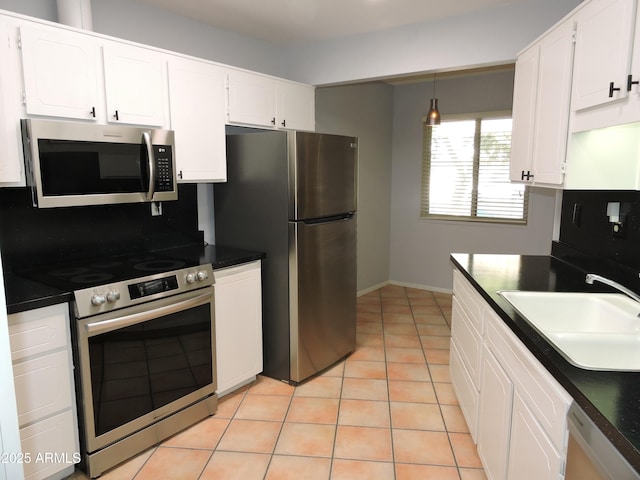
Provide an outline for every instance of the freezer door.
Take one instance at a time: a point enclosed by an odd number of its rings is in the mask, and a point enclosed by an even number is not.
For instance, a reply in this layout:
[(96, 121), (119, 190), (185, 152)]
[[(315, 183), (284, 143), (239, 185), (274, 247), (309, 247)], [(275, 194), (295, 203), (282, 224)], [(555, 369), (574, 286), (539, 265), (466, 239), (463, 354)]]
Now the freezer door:
[(357, 152), (357, 138), (344, 136), (306, 132), (291, 132), (289, 138), (289, 187), (290, 195), (289, 220), (311, 219), (325, 217), (356, 210)]
[(290, 258), (290, 281), (291, 381), (299, 382), (331, 365), (355, 349), (356, 321), (356, 216), (352, 215), (342, 219), (320, 223), (290, 222), (291, 245)]

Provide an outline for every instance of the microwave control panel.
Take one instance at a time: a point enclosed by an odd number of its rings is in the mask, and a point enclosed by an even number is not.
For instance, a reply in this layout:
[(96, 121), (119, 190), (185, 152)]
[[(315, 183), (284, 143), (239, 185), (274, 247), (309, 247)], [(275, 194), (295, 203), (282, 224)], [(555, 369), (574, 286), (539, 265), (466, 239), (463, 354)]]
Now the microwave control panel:
[(156, 164), (156, 172), (155, 191), (173, 191), (174, 189), (172, 147), (165, 145), (153, 145)]

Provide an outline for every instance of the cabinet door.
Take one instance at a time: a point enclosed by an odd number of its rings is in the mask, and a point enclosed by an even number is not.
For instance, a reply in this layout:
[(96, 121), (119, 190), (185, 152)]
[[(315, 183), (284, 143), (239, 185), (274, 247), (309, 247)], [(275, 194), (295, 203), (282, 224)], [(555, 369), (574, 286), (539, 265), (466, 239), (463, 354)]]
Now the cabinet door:
[(223, 395), (252, 379), (263, 370), (262, 341), (261, 273), (260, 261), (248, 264), (214, 271), (216, 295), (215, 312), (216, 324), (217, 394)]
[(516, 63), (514, 82), (512, 137), (510, 165), (510, 180), (516, 182), (531, 180), (527, 175), (532, 173), (532, 161), (534, 146), (534, 134), (536, 113), (537, 83), (538, 65), (540, 48), (537, 44), (519, 56)]
[(276, 127), (276, 81), (271, 78), (248, 72), (229, 70), (228, 75), (228, 102), (227, 121), (232, 124), (251, 125), (272, 128)]
[(23, 116), (20, 91), (22, 87), (17, 72), (19, 71), (20, 57), (17, 46), (17, 27), (6, 24), (0, 18), (0, 63), (3, 67), (0, 71), (0, 125), (0, 184), (24, 185), (25, 180), (23, 173), (24, 167), (19, 119)]
[(478, 453), (482, 461), (487, 477), (491, 480), (507, 480), (507, 472), (512, 408), (513, 390), (513, 384), (501, 367), (489, 349), (485, 347), (483, 357), (478, 418)]
[(93, 38), (56, 29), (43, 27), (22, 26), (20, 30), (24, 79), (26, 111), (28, 115), (42, 115), (91, 120), (95, 120), (99, 102), (98, 91), (98, 70), (99, 52), (97, 43)]
[(573, 22), (567, 21), (548, 34), (541, 42), (538, 66), (538, 80), (536, 106), (536, 114), (533, 150), (534, 154), (533, 162), (534, 183), (538, 184), (542, 183), (560, 185), (563, 181), (563, 165), (565, 161), (567, 144), (571, 91), (573, 50)]
[(289, 82), (279, 82), (277, 88), (277, 127), (283, 129), (315, 131), (315, 89), (311, 86), (297, 84)]
[[(636, 0), (594, 0), (587, 5), (577, 14), (576, 43), (572, 97), (572, 110), (579, 110), (625, 98), (627, 94), (626, 81), (630, 69)], [(610, 85), (613, 81), (613, 87), (621, 90), (610, 93)]]
[(516, 391), (514, 396), (509, 459), (508, 478), (521, 480), (562, 479), (563, 456), (558, 453), (546, 434)]
[(165, 125), (165, 108), (168, 101), (165, 60), (161, 55), (148, 49), (111, 44), (103, 46), (107, 113), (107, 121), (123, 123), (156, 126), (161, 127)]
[(477, 388), (472, 381), (469, 373), (463, 361), (454, 337), (451, 341), (450, 358), (450, 371), (451, 383), (473, 440), (477, 443), (478, 439), (477, 434), (477, 423), (479, 394)]
[(226, 181), (225, 116), (225, 72), (219, 67), (199, 62), (173, 57), (169, 62), (169, 80), (171, 127), (175, 132), (176, 151), (175, 155), (179, 180), (207, 182)]

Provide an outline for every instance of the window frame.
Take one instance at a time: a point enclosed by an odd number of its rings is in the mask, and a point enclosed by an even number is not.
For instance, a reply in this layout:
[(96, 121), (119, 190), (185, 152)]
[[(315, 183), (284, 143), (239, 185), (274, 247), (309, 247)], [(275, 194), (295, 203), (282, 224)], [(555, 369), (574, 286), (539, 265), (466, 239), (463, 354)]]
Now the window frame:
[[(422, 127), (423, 141), (421, 168), (421, 175), (419, 215), (420, 219), (428, 221), (436, 220), (440, 221), (492, 223), (511, 225), (527, 225), (529, 213), (529, 202), (530, 190), (528, 185), (524, 185), (523, 218), (477, 217), (477, 209), (478, 183), (480, 168), (480, 157), (479, 138), (481, 133), (476, 126), (474, 145), (472, 197), (471, 216), (436, 214), (429, 213), (429, 191), (431, 171), (431, 142), (433, 127), (426, 125), (423, 117)], [(442, 122), (455, 121), (478, 121), (503, 118), (512, 118), (512, 110), (493, 111), (458, 114), (451, 114), (442, 116)]]

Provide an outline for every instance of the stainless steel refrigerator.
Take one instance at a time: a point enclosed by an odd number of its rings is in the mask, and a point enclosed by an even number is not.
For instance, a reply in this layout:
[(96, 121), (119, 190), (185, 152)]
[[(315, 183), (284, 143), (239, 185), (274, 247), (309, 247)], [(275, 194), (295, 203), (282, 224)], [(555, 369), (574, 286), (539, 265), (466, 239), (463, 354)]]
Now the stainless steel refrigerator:
[(215, 244), (267, 252), (263, 267), (263, 340), (264, 374), (295, 385), (332, 365), (355, 349), (356, 319), (356, 226), (357, 138), (353, 137), (305, 132), (265, 131), (238, 128), (233, 134), (227, 134), (227, 183), (214, 185)]

